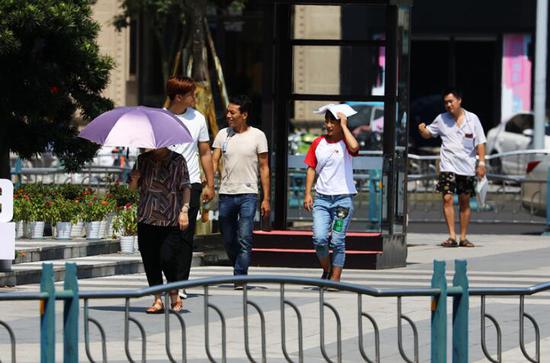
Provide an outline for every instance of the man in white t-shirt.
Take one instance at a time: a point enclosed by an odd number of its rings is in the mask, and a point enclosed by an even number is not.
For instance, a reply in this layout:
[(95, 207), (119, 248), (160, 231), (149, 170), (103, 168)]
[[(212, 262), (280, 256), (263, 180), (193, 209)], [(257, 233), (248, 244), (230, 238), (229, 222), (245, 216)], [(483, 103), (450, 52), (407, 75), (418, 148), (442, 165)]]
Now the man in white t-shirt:
[[(192, 136), (194, 142), (170, 146), (171, 150), (184, 156), (187, 164), (191, 186), (191, 195), (189, 205), (182, 207), (188, 209), (189, 228), (183, 232), (185, 255), (185, 267), (183, 275), (179, 276), (178, 280), (188, 280), (191, 266), (193, 250), (193, 244), (197, 215), (200, 208), (201, 199), (205, 203), (211, 200), (214, 195), (214, 175), (212, 164), (211, 150), (209, 145), (210, 139), (205, 118), (201, 113), (194, 109), (196, 84), (190, 77), (172, 77), (167, 82), (167, 94), (170, 100), (168, 110), (175, 114), (188, 129)], [(202, 167), (206, 181), (206, 185), (202, 186), (200, 167)]]
[[(419, 131), (422, 137), (426, 139), (439, 136), (442, 140), (440, 152), (440, 172), (437, 190), (442, 193), (443, 201), (443, 210), (449, 233), (449, 238), (440, 245), (444, 247), (474, 247), (473, 243), (466, 238), (467, 230), (471, 215), (470, 198), (475, 195), (475, 179), (476, 175), (482, 178), (486, 174), (485, 163), (485, 148), (486, 138), (479, 118), (473, 113), (467, 111), (461, 107), (462, 98), (460, 92), (455, 89), (450, 89), (443, 92), (443, 100), (447, 112), (440, 114), (428, 127), (423, 123), (419, 123)], [(458, 244), (456, 240), (453, 200), (454, 202), (454, 193), (458, 194), (460, 210), (460, 239)], [(476, 153), (479, 160), (476, 167)]]
[[(252, 251), (252, 236), (254, 219), (258, 202), (258, 175), (260, 179), (263, 195), (260, 208), (262, 217), (268, 218), (270, 213), (270, 175), (268, 159), (268, 148), (266, 136), (262, 131), (247, 124), (251, 103), (250, 99), (246, 96), (236, 96), (231, 99), (227, 108), (226, 117), (229, 127), (220, 130), (213, 143), (213, 160), (214, 170), (218, 169), (220, 159), (223, 159), (223, 168), (221, 172), (221, 180), (219, 192), (219, 221), (226, 251), (233, 265), (235, 275), (247, 275)], [(240, 289), (242, 285), (236, 284), (235, 288)]]

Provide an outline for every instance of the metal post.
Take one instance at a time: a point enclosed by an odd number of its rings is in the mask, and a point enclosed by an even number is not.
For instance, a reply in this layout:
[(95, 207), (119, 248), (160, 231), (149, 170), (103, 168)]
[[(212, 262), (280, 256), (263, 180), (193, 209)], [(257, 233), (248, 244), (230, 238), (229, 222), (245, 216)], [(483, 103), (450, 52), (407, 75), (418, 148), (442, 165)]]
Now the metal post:
[(55, 362), (55, 298), (54, 273), (52, 263), (47, 264), (43, 263), (40, 287), (41, 292), (49, 295), (40, 301), (41, 331), (41, 363), (51, 363)]
[(368, 170), (369, 179), (368, 180), (369, 197), (368, 220), (369, 223), (368, 230), (380, 230), (381, 220), (381, 213), (380, 206), (382, 202), (381, 197), (381, 192), (379, 187), (381, 172), (381, 170), (377, 169)]
[(447, 286), (445, 274), (445, 261), (439, 261), (435, 260), (433, 273), (431, 287), (440, 289), (440, 295), (432, 297), (431, 332), (431, 363), (447, 362), (447, 357), (446, 351), (447, 347)]
[(535, 68), (534, 101), (534, 113), (535, 119), (534, 126), (533, 149), (545, 149), (545, 130), (546, 88), (547, 47), (548, 7), (548, 0), (537, 0), (536, 40), (535, 49)]
[(14, 173), (16, 176), (16, 180), (15, 187), (18, 188), (21, 186), (22, 182), (22, 160), (18, 157), (15, 162), (15, 169)]
[(469, 315), (469, 284), (467, 274), (467, 260), (455, 260), (455, 274), (453, 280), (453, 286), (462, 288), (462, 294), (458, 296), (453, 296), (453, 356), (452, 363), (468, 363), (468, 347), (469, 341), (468, 337)]
[(385, 227), (390, 235), (394, 235), (395, 211), (396, 207), (395, 203), (397, 190), (396, 185), (395, 147), (396, 129), (396, 112), (398, 97), (397, 98), (398, 68), (398, 55), (397, 51), (398, 43), (397, 31), (398, 25), (398, 8), (395, 4), (386, 8), (386, 63), (384, 91), (385, 98), (384, 105), (384, 126), (383, 149), (384, 160), (383, 173), (385, 196), (385, 205), (386, 215), (381, 217)]
[(66, 263), (64, 286), (65, 291), (70, 291), (72, 294), (72, 298), (64, 300), (64, 363), (78, 362), (79, 358), (78, 350), (79, 332), (79, 295), (77, 273), (77, 265), (74, 263)]
[[(550, 166), (547, 171), (547, 184), (546, 189), (547, 187), (546, 196), (546, 206), (549, 206), (550, 198)], [(546, 225), (545, 232), (541, 235), (546, 236), (550, 236), (550, 212), (548, 208), (546, 208)]]

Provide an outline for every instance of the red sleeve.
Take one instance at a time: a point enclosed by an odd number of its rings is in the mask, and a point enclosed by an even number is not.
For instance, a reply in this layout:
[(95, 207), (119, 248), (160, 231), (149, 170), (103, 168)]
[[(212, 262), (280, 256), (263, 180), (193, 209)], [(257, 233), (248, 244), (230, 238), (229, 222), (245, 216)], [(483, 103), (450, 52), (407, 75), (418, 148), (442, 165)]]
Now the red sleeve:
[(355, 153), (351, 152), (351, 151), (347, 145), (346, 143), (346, 148), (349, 154), (353, 157), (359, 156), (359, 150), (356, 152)]
[(317, 164), (316, 151), (316, 149), (318, 145), (322, 139), (322, 137), (317, 137), (313, 142), (309, 148), (309, 149), (304, 160), (305, 164), (310, 167), (312, 168), (316, 168)]

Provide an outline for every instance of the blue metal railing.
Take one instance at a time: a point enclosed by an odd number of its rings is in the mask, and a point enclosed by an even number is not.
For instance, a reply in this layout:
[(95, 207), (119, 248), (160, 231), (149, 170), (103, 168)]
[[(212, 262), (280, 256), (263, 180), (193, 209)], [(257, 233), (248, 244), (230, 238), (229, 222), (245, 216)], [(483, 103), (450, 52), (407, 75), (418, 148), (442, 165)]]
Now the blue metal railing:
[[(519, 296), (519, 341), (522, 355), (530, 362), (540, 362), (540, 331), (536, 320), (525, 311), (525, 296), (550, 290), (550, 282), (526, 288), (469, 288), (465, 261), (455, 261), (455, 272), (451, 287), (447, 285), (444, 261), (435, 261), (431, 285), (427, 288), (379, 289), (361, 285), (301, 277), (265, 276), (232, 276), (190, 280), (136, 290), (96, 291), (79, 291), (75, 264), (67, 264), (63, 290), (56, 291), (54, 285), (54, 272), (51, 264), (43, 264), (40, 292), (32, 293), (10, 293), (0, 294), (0, 301), (40, 300), (41, 344), (40, 356), (43, 363), (55, 362), (55, 300), (63, 300), (63, 362), (75, 362), (79, 360), (79, 299), (83, 300), (84, 341), (86, 355), (90, 362), (95, 361), (90, 342), (90, 323), (98, 329), (101, 342), (101, 361), (107, 362), (107, 342), (105, 330), (99, 322), (89, 315), (89, 300), (124, 298), (124, 349), (128, 361), (135, 361), (130, 348), (130, 328), (133, 323), (140, 333), (141, 347), (138, 361), (147, 361), (147, 336), (144, 326), (136, 319), (131, 316), (131, 299), (167, 292), (174, 289), (203, 287), (204, 325), (204, 348), (210, 362), (218, 361), (212, 350), (212, 332), (209, 326), (216, 320), (221, 330), (218, 336), (221, 340), (218, 358), (223, 362), (227, 361), (227, 326), (223, 308), (210, 301), (209, 287), (231, 283), (241, 283), (246, 286), (242, 293), (244, 334), (244, 350), (249, 361), (267, 361), (266, 321), (262, 305), (250, 299), (246, 285), (253, 283), (278, 284), (281, 330), (281, 346), (284, 357), (288, 362), (304, 362), (304, 327), (301, 309), (286, 297), (285, 290), (287, 285), (318, 286), (319, 300), (319, 348), (324, 359), (328, 362), (342, 362), (344, 354), (342, 343), (343, 322), (338, 311), (325, 297), (326, 290), (335, 289), (357, 294), (358, 351), (365, 362), (381, 362), (379, 327), (374, 317), (363, 310), (363, 296), (397, 298), (397, 346), (402, 359), (407, 362), (419, 362), (419, 335), (415, 322), (402, 312), (403, 299), (409, 297), (428, 297), (432, 299), (431, 310), (431, 362), (447, 362), (447, 331), (448, 323), (447, 300), (452, 297), (452, 361), (456, 363), (469, 362), (469, 306), (470, 296), (481, 296), (481, 344), (483, 353), (490, 362), (502, 362), (502, 333), (497, 320), (486, 312), (486, 296)], [(181, 332), (181, 361), (187, 361), (187, 341), (185, 318), (165, 308), (164, 315), (165, 350), (167, 359), (172, 362), (176, 361), (171, 342), (170, 315), (177, 318)], [(297, 338), (297, 353), (290, 355), (287, 345), (287, 307), (291, 308), (295, 315)], [(255, 357), (251, 349), (250, 308), (259, 316), (259, 348), (254, 350), (259, 357)], [(336, 338), (335, 354), (330, 355), (327, 350), (326, 327), (326, 313), (333, 315)], [(491, 355), (487, 347), (485, 326), (488, 319), (495, 326), (497, 337), (496, 355)], [(528, 353), (525, 344), (525, 320), (530, 320), (535, 332), (535, 353)], [(373, 349), (365, 349), (363, 319), (369, 320), (373, 330)], [(0, 326), (7, 330), (10, 340), (12, 363), (16, 358), (16, 337), (10, 325), (0, 320)], [(406, 351), (403, 342), (404, 323), (409, 325), (412, 331), (413, 347), (412, 355)], [(165, 294), (165, 306), (169, 306), (169, 295)], [(212, 319), (211, 312), (215, 313), (217, 319)]]

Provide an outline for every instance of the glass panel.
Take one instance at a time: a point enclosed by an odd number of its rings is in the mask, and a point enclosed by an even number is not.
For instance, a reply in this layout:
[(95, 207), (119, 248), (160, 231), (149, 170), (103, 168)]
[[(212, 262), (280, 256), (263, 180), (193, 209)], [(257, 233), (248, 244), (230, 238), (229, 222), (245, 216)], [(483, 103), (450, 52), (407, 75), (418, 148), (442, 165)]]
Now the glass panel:
[[(370, 231), (377, 232), (381, 231), (382, 199), (382, 191), (383, 191), (381, 178), (382, 174), (381, 163), (382, 165), (382, 156), (364, 156), (354, 157), (354, 178), (358, 193), (354, 199), (354, 205), (355, 211), (349, 231)], [(306, 166), (303, 161), (305, 155), (289, 155), (288, 164), (288, 190), (287, 223), (290, 229), (306, 230), (310, 230), (312, 223), (312, 214), (303, 208), (303, 203), (305, 188), (305, 184)]]
[(305, 39), (312, 40), (316, 39), (335, 40), (378, 40), (385, 31), (385, 7), (381, 6), (351, 5), (339, 6), (295, 5), (293, 8), (293, 39)]
[(350, 130), (358, 141), (359, 142), (362, 154), (368, 154), (369, 151), (382, 151), (383, 145), (384, 113), (384, 102), (347, 102), (358, 113), (348, 118), (348, 123)]
[[(384, 120), (384, 102), (364, 102), (348, 101), (347, 103), (358, 113), (348, 118), (348, 126), (361, 146), (361, 154), (372, 154), (372, 151), (382, 152)], [(324, 115), (312, 112), (321, 106), (330, 103), (340, 103), (336, 101), (294, 101), (294, 113), (290, 120), (291, 128), (289, 131), (289, 154), (305, 154), (313, 139), (323, 133), (323, 127)]]
[(341, 94), (346, 95), (358, 94), (363, 96), (384, 95), (385, 47), (365, 46), (293, 46), (293, 93), (300, 94)]

